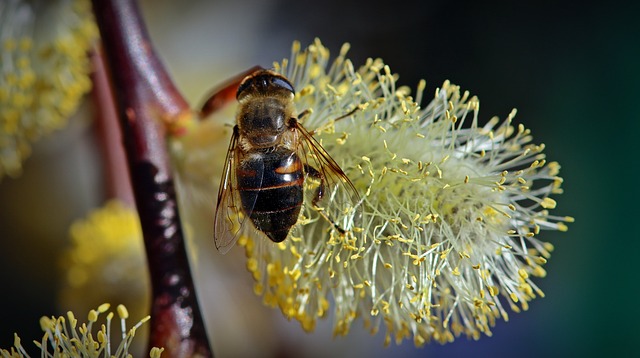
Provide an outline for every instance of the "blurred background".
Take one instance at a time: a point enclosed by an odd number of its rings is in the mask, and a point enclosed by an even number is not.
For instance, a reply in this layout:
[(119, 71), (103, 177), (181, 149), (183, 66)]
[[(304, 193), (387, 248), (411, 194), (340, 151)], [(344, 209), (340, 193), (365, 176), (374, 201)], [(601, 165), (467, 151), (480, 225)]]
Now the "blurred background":
[[(371, 1), (364, 3), (337, 0), (309, 3), (291, 0), (249, 1), (196, 1), (144, 0), (140, 5), (156, 49), (182, 92), (195, 107), (202, 102), (206, 93), (222, 81), (255, 65), (267, 67), (289, 55), (292, 40), (300, 40), (305, 47), (317, 36), (335, 55), (343, 42), (351, 42), (350, 57), (357, 67), (368, 57), (380, 57), (400, 76), (399, 84), (414, 87), (422, 77), (427, 80), (427, 93), (431, 93), (447, 78), (481, 99), (480, 120), (485, 121), (495, 115), (505, 118), (513, 107), (518, 109), (516, 121), (531, 129), (536, 143), (545, 143), (547, 158), (561, 163), (565, 194), (555, 197), (559, 205), (552, 213), (576, 217), (566, 233), (547, 232), (539, 238), (556, 246), (547, 266), (548, 277), (535, 281), (547, 296), (533, 301), (528, 312), (510, 314), (510, 322), (498, 321), (491, 336), (472, 342), (463, 337), (448, 345), (432, 344), (417, 350), (410, 341), (382, 349), (383, 334), (372, 337), (354, 323), (350, 337), (331, 339), (331, 317), (311, 334), (304, 334), (296, 322), (286, 322), (277, 311), (259, 307), (259, 299), (251, 294), (251, 282), (245, 279), (237, 291), (247, 293), (246, 302), (222, 298), (215, 302), (200, 301), (213, 310), (244, 310), (245, 320), (254, 323), (255, 335), (242, 336), (241, 328), (236, 339), (251, 347), (251, 337), (274, 336), (277, 343), (255, 342), (256, 349), (270, 356), (368, 355), (378, 357), (429, 357), (496, 356), (500, 357), (635, 356), (634, 340), (640, 334), (639, 281), (635, 274), (640, 248), (640, 236), (633, 223), (639, 211), (633, 209), (640, 196), (635, 163), (640, 152), (634, 142), (640, 132), (638, 104), (640, 76), (640, 28), (636, 19), (640, 6), (631, 3), (565, 4), (561, 2), (487, 5), (481, 2)], [(95, 110), (91, 103), (84, 103), (68, 127), (38, 142), (19, 179), (4, 178), (0, 184), (0, 275), (4, 294), (0, 294), (0, 348), (12, 345), (14, 332), (18, 332), (25, 343), (40, 337), (38, 317), (61, 312), (56, 300), (60, 284), (59, 253), (68, 245), (69, 225), (106, 201), (102, 157), (91, 118)], [(203, 261), (220, 259), (211, 241), (209, 247), (201, 245), (198, 259)], [(216, 320), (215, 327), (233, 326), (232, 321)], [(224, 276), (224, 272), (210, 273), (201, 269), (198, 274)], [(249, 276), (239, 264), (240, 275)]]

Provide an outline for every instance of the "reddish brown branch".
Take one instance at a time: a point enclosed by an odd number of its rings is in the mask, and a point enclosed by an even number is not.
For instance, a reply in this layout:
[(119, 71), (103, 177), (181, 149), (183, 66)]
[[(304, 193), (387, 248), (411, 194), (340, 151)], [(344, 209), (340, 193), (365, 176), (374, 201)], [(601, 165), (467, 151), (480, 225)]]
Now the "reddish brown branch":
[(93, 94), (97, 110), (96, 119), (97, 135), (102, 152), (106, 192), (107, 198), (116, 198), (131, 208), (135, 207), (129, 172), (122, 142), (122, 138), (113, 96), (103, 58), (102, 49), (98, 47), (91, 56), (94, 69), (93, 80)]
[(151, 333), (149, 344), (165, 348), (165, 354), (171, 357), (212, 356), (190, 271), (166, 149), (165, 137), (167, 124), (189, 114), (189, 106), (176, 89), (154, 51), (135, 2), (131, 0), (93, 0), (94, 11), (101, 35), (110, 75), (137, 208), (141, 221), (152, 286)]

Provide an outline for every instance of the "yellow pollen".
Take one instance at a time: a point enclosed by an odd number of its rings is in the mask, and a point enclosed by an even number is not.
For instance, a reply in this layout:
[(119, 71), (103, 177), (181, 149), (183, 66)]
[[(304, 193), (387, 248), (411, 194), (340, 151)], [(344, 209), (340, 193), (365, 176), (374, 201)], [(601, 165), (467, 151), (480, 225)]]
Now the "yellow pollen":
[(543, 199), (541, 203), (541, 206), (546, 209), (554, 209), (556, 206), (556, 201), (548, 197), (547, 197)]
[(95, 310), (91, 310), (88, 315), (88, 320), (91, 322), (96, 322), (98, 318), (98, 312)]
[(117, 306), (117, 310), (118, 314), (121, 319), (126, 319), (130, 316), (129, 315), (128, 311), (124, 305), (121, 304)]

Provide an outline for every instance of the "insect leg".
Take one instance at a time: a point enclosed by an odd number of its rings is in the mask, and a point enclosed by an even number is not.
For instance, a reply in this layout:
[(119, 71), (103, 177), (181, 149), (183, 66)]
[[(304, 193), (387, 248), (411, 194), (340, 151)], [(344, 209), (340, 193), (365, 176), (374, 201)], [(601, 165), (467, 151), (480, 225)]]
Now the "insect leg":
[(297, 117), (298, 120), (301, 120), (307, 116), (311, 114), (311, 110), (307, 109), (306, 109), (300, 113)]
[(338, 224), (325, 213), (324, 210), (318, 207), (317, 203), (323, 198), (325, 189), (325, 178), (323, 174), (312, 166), (306, 164), (304, 165), (305, 173), (319, 180), (320, 184), (316, 190), (314, 196), (312, 200), (312, 204), (315, 210), (341, 234), (345, 234), (347, 232), (341, 228)]
[[(349, 112), (333, 120), (334, 123), (338, 121), (339, 120), (346, 118), (352, 115), (356, 112), (361, 109), (360, 106), (357, 106)], [(299, 118), (304, 115), (306, 116), (306, 115), (310, 114), (310, 111), (309, 110), (305, 110), (300, 114)], [(315, 135), (316, 130), (311, 130), (313, 131), (309, 131), (309, 134), (313, 136), (314, 135)]]
[(315, 206), (317, 206), (317, 202), (321, 200), (324, 194), (324, 185), (325, 179), (323, 174), (313, 167), (307, 164), (304, 164), (305, 173), (319, 180), (320, 182), (319, 186), (316, 190), (312, 203)]

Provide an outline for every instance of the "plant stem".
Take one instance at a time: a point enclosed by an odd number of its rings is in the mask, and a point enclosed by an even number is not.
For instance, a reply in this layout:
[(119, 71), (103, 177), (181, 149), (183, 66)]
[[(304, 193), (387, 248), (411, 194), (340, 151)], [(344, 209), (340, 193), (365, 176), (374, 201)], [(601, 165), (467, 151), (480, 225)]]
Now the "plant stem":
[(165, 355), (172, 357), (212, 356), (199, 306), (189, 266), (165, 141), (167, 125), (191, 114), (188, 104), (176, 89), (154, 51), (137, 6), (133, 0), (93, 0), (94, 12), (100, 32), (110, 75), (128, 163), (135, 200), (141, 223), (147, 256), (152, 289), (151, 325), (149, 346), (165, 347)]
[(91, 56), (93, 68), (93, 99), (96, 104), (96, 132), (102, 154), (101, 158), (103, 162), (103, 175), (105, 183), (105, 190), (106, 198), (116, 198), (135, 211), (135, 204), (131, 184), (129, 170), (124, 149), (121, 144), (122, 138), (115, 104), (101, 48), (97, 47)]

